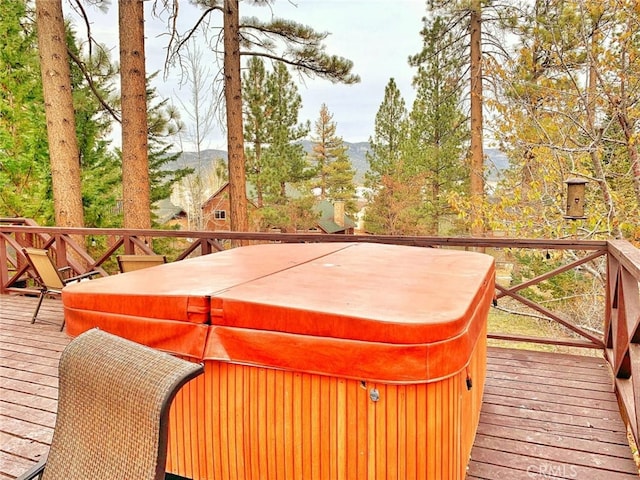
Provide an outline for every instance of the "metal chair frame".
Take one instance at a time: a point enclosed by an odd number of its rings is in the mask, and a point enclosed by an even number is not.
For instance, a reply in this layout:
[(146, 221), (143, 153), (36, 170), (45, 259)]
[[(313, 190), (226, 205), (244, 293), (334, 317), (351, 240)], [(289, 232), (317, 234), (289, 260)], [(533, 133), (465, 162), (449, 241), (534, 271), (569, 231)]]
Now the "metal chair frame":
[[(76, 276), (65, 278), (62, 273), (70, 270), (70, 267), (57, 268), (48, 251), (43, 249), (29, 248), (24, 248), (23, 253), (34, 271), (36, 276), (36, 280), (40, 285), (40, 293), (39, 300), (32, 318), (31, 323), (34, 324), (45, 296), (51, 294), (60, 295), (63, 287), (70, 283), (91, 278), (101, 273), (97, 271), (91, 271)], [(63, 322), (60, 329), (62, 331), (65, 323), (63, 318)]]

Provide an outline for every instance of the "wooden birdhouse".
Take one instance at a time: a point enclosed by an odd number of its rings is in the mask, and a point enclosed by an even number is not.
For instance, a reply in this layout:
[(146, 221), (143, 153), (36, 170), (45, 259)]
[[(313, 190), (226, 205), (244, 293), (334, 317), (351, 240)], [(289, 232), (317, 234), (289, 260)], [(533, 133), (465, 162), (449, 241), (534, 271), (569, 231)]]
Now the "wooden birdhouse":
[(564, 182), (567, 186), (567, 195), (566, 212), (563, 218), (570, 220), (587, 219), (584, 213), (585, 203), (585, 188), (587, 181), (580, 178), (570, 178)]

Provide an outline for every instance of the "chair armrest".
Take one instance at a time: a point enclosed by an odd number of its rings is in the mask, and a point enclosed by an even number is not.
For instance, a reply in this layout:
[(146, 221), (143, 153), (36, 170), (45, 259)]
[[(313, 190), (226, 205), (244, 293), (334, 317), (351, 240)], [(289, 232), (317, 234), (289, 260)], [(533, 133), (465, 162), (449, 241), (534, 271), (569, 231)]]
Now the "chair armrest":
[(77, 281), (93, 277), (93, 276), (100, 275), (100, 272), (96, 271), (90, 271), (77, 276), (71, 277), (67, 279), (65, 279), (65, 284), (70, 282)]
[(46, 465), (46, 459), (42, 459), (36, 464), (31, 467), (28, 471), (19, 476), (16, 480), (31, 480), (35, 478), (40, 478), (43, 472)]

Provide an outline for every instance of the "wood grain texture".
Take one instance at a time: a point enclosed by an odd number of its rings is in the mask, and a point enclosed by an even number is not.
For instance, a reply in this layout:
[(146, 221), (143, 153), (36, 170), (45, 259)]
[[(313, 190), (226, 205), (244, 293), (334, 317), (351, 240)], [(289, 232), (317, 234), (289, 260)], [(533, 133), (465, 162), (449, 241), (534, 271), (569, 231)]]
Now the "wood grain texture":
[[(388, 479), (460, 479), (464, 476), (478, 421), (485, 373), (486, 343), (483, 335), (473, 352), (468, 367), (443, 380), (411, 385), (394, 385), (212, 361), (205, 362), (205, 375), (189, 384), (178, 396), (172, 408), (168, 471), (199, 480), (258, 479), (266, 478), (323, 480)], [(474, 381), (470, 391), (466, 387), (467, 375)], [(201, 438), (197, 444), (191, 440), (196, 437)], [(380, 397), (375, 401), (374, 392)]]

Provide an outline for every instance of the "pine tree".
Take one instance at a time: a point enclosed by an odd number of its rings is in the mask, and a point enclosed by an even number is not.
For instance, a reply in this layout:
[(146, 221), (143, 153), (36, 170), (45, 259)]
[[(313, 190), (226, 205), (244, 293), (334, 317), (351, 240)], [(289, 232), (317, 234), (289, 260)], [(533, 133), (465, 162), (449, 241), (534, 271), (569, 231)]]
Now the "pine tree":
[(423, 204), (424, 174), (419, 168), (406, 160), (408, 150), (409, 120), (404, 100), (392, 77), (385, 88), (385, 95), (376, 115), (375, 134), (370, 140), (370, 151), (366, 157), (370, 166), (365, 176), (365, 185), (369, 188), (368, 203), (365, 213), (365, 228), (369, 233), (393, 235), (416, 235), (425, 233), (421, 209)]
[[(441, 17), (444, 21), (440, 31), (446, 32), (449, 42), (441, 42), (440, 47), (446, 49), (448, 53), (454, 52), (455, 58), (460, 58), (458, 51), (467, 53), (469, 105), (469, 122), (470, 142), (468, 158), (469, 182), (469, 193), (465, 210), (460, 213), (467, 217), (470, 231), (474, 236), (482, 236), (485, 230), (484, 206), (485, 200), (484, 162), (484, 106), (483, 71), (484, 67), (483, 46), (487, 44), (486, 23), (483, 19), (483, 12), (490, 8), (494, 8), (499, 19), (502, 13), (497, 9), (507, 9), (511, 6), (494, 6), (492, 2), (485, 2), (481, 0), (429, 0), (432, 17)], [(461, 32), (461, 26), (467, 31)], [(427, 33), (428, 27), (423, 34)]]
[(345, 201), (345, 211), (354, 213), (355, 209), (355, 186), (353, 181), (355, 174), (349, 158), (346, 153), (347, 149), (341, 137), (336, 135), (337, 125), (333, 120), (333, 116), (329, 111), (326, 104), (322, 104), (318, 118), (315, 124), (315, 134), (312, 140), (314, 144), (311, 160), (315, 166), (316, 173), (314, 187), (318, 189), (319, 198), (334, 201)]
[(36, 19), (38, 35), (38, 48), (40, 56), (40, 67), (46, 120), (53, 195), (56, 226), (79, 227), (84, 226), (84, 217), (82, 201), (79, 153), (75, 128), (75, 116), (72, 93), (70, 68), (67, 52), (66, 32), (61, 0), (36, 0)]
[(309, 123), (299, 124), (298, 119), (299, 112), (302, 106), (302, 100), (297, 88), (284, 64), (280, 62), (275, 65), (274, 71), (268, 76), (266, 85), (268, 94), (267, 109), (270, 115), (269, 127), (270, 131), (270, 142), (266, 155), (270, 170), (269, 175), (271, 179), (270, 186), (275, 189), (270, 192), (272, 197), (278, 197), (281, 201), (285, 201), (287, 196), (286, 189), (287, 184), (295, 186), (309, 179), (312, 174), (306, 162), (304, 150), (300, 142), (309, 132)]
[[(252, 58), (249, 62), (249, 69), (243, 80), (245, 138), (252, 143), (246, 152), (247, 164), (247, 177), (256, 191), (258, 208), (267, 210), (254, 213), (254, 224), (260, 224), (262, 229), (275, 227), (283, 229), (293, 228), (296, 220), (306, 218), (299, 212), (307, 202), (301, 200), (305, 195), (303, 189), (296, 190), (296, 199), (288, 198), (287, 185), (298, 187), (311, 176), (305, 158), (303, 148), (299, 141), (307, 135), (309, 129), (307, 124), (298, 124), (298, 116), (301, 105), (301, 98), (284, 63), (276, 63), (273, 72), (267, 72), (261, 58)], [(301, 204), (292, 209), (292, 202)]]
[[(55, 224), (47, 138), (42, 93), (42, 84), (39, 76), (33, 19), (23, 0), (6, 2), (0, 24), (6, 34), (0, 57), (0, 84), (6, 87), (0, 97), (0, 183), (3, 187), (0, 197), (0, 211), (2, 215), (32, 218), (41, 224)], [(84, 224), (88, 227), (108, 227), (121, 225), (113, 213), (121, 186), (119, 158), (109, 149), (108, 135), (112, 120), (96, 97), (95, 92), (112, 101), (115, 72), (105, 49), (95, 49), (92, 57), (83, 56), (73, 31), (67, 26), (66, 34), (67, 50), (74, 61), (69, 60), (79, 158), (82, 180), (82, 201), (84, 208)], [(92, 85), (88, 85), (87, 75), (92, 77)]]
[(445, 48), (453, 43), (452, 34), (445, 29), (445, 24), (441, 18), (437, 17), (432, 20), (426, 20), (422, 33), (424, 44), (422, 52), (409, 60), (411, 64), (419, 68), (414, 80), (414, 85), (417, 89), (416, 98), (409, 116), (409, 126), (408, 139), (405, 150), (406, 162), (410, 169), (408, 174), (422, 173), (424, 177), (422, 214), (429, 234), (439, 234), (442, 217), (453, 214), (449, 205), (449, 195), (453, 193), (468, 195), (469, 172), (465, 167), (465, 155), (469, 137), (469, 132), (466, 125), (466, 117), (461, 111), (462, 97), (462, 89), (459, 81), (462, 59)]
[(246, 142), (250, 145), (246, 150), (246, 177), (255, 189), (256, 194), (257, 208), (264, 207), (264, 197), (267, 186), (266, 174), (264, 170), (264, 164), (263, 151), (270, 142), (269, 133), (269, 122), (271, 113), (268, 109), (267, 72), (263, 60), (257, 57), (249, 59), (247, 70), (243, 76), (243, 97), (244, 137)]
[[(365, 212), (365, 228), (367, 232), (378, 234), (403, 234), (405, 222), (401, 221), (401, 216), (409, 211), (409, 206), (419, 203), (419, 188), (404, 189), (407, 185), (403, 177), (403, 150), (406, 146), (408, 122), (405, 102), (392, 77), (385, 88), (384, 98), (376, 114), (374, 130), (374, 136), (369, 139), (370, 151), (365, 155), (370, 167), (365, 175), (365, 185), (368, 189), (367, 194), (368, 203)], [(411, 196), (415, 200), (408, 200)]]
[[(392, 173), (382, 176), (375, 192), (367, 205), (365, 213), (365, 227), (366, 231), (373, 234), (388, 235), (424, 235), (427, 230), (421, 210), (422, 202), (422, 191), (424, 179), (422, 174), (410, 176)], [(405, 172), (404, 161), (400, 160), (394, 168), (399, 172)]]
[(462, 191), (469, 180), (465, 171), (464, 158), (469, 135), (466, 126), (466, 117), (461, 110), (461, 58), (456, 50), (451, 51), (448, 47), (456, 45), (452, 32), (448, 31), (442, 19), (437, 17), (432, 20), (426, 19), (422, 34), (424, 42), (422, 52), (410, 58), (410, 64), (419, 69), (413, 81), (417, 91), (410, 115), (406, 110), (404, 102), (392, 78), (385, 89), (385, 96), (376, 116), (375, 137), (370, 139), (371, 151), (367, 156), (369, 167), (366, 177), (366, 186), (370, 188), (369, 201), (365, 216), (366, 230), (381, 234), (439, 234), (443, 216), (453, 216), (448, 202), (450, 193)]
[(48, 148), (43, 103), (42, 85), (38, 73), (37, 40), (33, 21), (30, 22), (25, 0), (8, 0), (3, 3), (3, 10), (0, 16), (0, 28), (3, 33), (0, 47), (0, 216), (22, 216), (35, 219), (39, 224), (53, 224), (53, 204), (51, 194), (51, 180), (48, 162)]
[[(68, 51), (73, 60), (71, 64), (71, 80), (73, 91), (76, 127), (82, 177), (82, 194), (86, 227), (116, 227), (122, 225), (122, 217), (116, 214), (118, 201), (121, 197), (121, 165), (119, 156), (113, 151), (107, 137), (111, 130), (113, 118), (96, 96), (98, 95), (106, 102), (116, 103), (115, 85), (117, 70), (105, 48), (94, 49), (91, 56), (85, 55), (78, 44), (75, 32), (68, 27), (67, 34)], [(86, 76), (91, 78), (90, 86)]]
[(407, 141), (407, 112), (404, 100), (392, 77), (385, 88), (385, 93), (383, 101), (377, 112), (375, 120), (375, 135), (369, 138), (370, 149), (366, 154), (366, 158), (369, 164), (369, 168), (365, 175), (365, 186), (375, 191), (380, 187), (381, 178), (386, 175), (392, 175), (402, 157), (402, 151)]
[(355, 213), (355, 195), (356, 193), (354, 181), (355, 171), (352, 166), (351, 161), (347, 153), (347, 147), (343, 145), (335, 148), (330, 153), (333, 158), (329, 163), (326, 169), (327, 174), (326, 178), (327, 194), (327, 199), (333, 202), (344, 202), (346, 212), (351, 213)]
[(125, 228), (151, 228), (151, 202), (149, 168), (149, 156), (147, 112), (144, 30), (144, 2), (136, 0), (118, 0), (119, 33), (121, 77), (122, 135), (123, 207)]
[(277, 62), (273, 72), (268, 72), (261, 58), (253, 57), (249, 62), (249, 68), (243, 79), (245, 138), (251, 146), (246, 151), (247, 163), (247, 177), (256, 191), (258, 208), (279, 198), (282, 200), (286, 198), (285, 184), (295, 184), (307, 178), (303, 147), (297, 142), (308, 134), (308, 125), (298, 123), (298, 116), (301, 105), (301, 98), (285, 65)]

